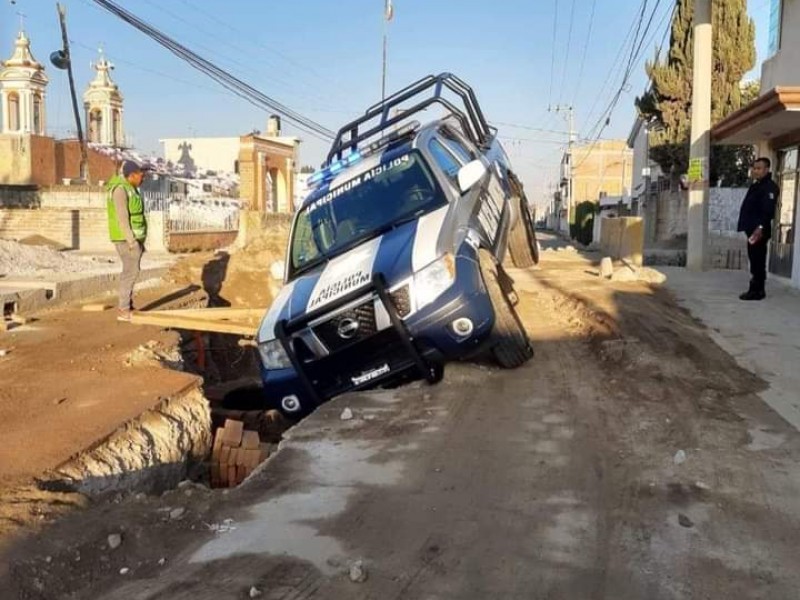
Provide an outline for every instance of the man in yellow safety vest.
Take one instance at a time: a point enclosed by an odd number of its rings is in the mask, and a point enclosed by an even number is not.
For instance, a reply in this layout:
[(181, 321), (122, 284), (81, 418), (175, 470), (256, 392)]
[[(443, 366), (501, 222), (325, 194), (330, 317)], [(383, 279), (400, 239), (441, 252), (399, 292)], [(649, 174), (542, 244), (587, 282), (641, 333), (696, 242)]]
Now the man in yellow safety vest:
[(133, 307), (133, 288), (140, 271), (141, 260), (144, 249), (144, 244), (147, 234), (147, 225), (144, 210), (144, 203), (139, 188), (149, 168), (127, 159), (122, 165), (121, 174), (115, 176), (105, 185), (108, 192), (107, 202), (108, 222), (110, 240), (113, 242), (122, 262), (122, 272), (120, 278), (118, 314), (117, 319), (121, 321), (130, 321)]

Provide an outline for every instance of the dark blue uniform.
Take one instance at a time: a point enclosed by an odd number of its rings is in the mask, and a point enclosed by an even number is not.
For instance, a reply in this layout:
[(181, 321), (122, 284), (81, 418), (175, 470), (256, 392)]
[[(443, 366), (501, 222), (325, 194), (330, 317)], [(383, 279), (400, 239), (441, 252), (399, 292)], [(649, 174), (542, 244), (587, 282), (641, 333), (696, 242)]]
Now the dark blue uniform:
[(742, 203), (738, 223), (737, 231), (744, 232), (749, 238), (760, 226), (763, 235), (755, 245), (748, 242), (748, 258), (750, 263), (751, 279), (749, 293), (763, 296), (766, 278), (766, 269), (767, 247), (771, 234), (771, 228), (779, 192), (778, 186), (772, 179), (771, 174), (767, 173), (764, 177), (751, 185)]

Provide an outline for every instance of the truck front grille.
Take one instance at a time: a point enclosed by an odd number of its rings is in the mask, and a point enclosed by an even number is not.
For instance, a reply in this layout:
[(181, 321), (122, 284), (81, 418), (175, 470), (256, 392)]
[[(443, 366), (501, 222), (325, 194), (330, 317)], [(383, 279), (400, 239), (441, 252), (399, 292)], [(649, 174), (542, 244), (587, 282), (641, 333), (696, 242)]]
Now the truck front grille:
[(374, 335), (377, 331), (375, 316), (374, 299), (370, 299), (348, 310), (338, 314), (329, 320), (315, 326), (313, 330), (329, 351), (335, 352)]

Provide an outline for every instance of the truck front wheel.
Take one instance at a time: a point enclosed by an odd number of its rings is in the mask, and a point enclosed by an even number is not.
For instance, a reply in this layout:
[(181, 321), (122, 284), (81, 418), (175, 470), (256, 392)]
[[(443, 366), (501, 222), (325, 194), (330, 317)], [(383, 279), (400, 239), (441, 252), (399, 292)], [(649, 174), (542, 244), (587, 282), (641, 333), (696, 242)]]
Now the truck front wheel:
[(492, 304), (495, 315), (494, 325), (489, 339), (490, 351), (496, 362), (503, 368), (516, 368), (528, 361), (534, 354), (524, 327), (502, 287), (498, 266), (489, 252), (485, 250), (480, 250), (480, 270)]

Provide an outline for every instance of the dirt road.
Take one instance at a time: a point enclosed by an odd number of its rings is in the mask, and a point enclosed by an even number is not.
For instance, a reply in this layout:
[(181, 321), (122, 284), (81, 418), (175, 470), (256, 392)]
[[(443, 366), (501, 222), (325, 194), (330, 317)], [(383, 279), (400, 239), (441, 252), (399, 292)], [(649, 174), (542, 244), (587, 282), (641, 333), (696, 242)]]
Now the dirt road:
[[(11, 549), (0, 585), (1, 598), (182, 599), (263, 598), (271, 600), (324, 598), (427, 599), (795, 599), (800, 588), (800, 437), (757, 397), (766, 384), (740, 368), (708, 338), (706, 331), (662, 292), (641, 283), (609, 283), (590, 273), (591, 263), (574, 252), (545, 252), (541, 270), (512, 272), (520, 292), (520, 311), (538, 354), (528, 365), (511, 372), (471, 363), (449, 366), (443, 383), (339, 397), (290, 432), (278, 453), (238, 489), (226, 494), (189, 486), (158, 497), (129, 497), (78, 511)], [(362, 584), (351, 581), (347, 569), (361, 559), (368, 577)], [(109, 550), (106, 536), (121, 533), (121, 547)], [(343, 422), (338, 416), (348, 406), (356, 417)], [(169, 515), (176, 507), (186, 510), (176, 519)]]

